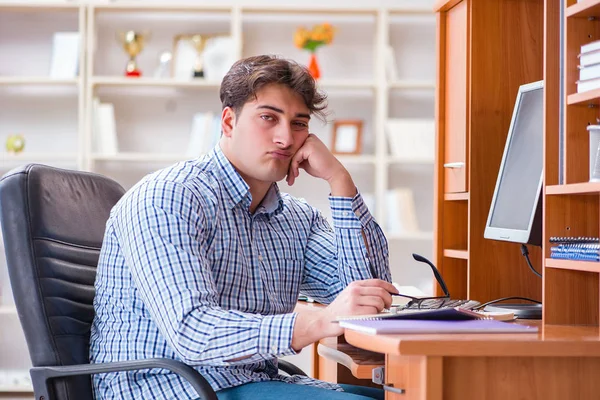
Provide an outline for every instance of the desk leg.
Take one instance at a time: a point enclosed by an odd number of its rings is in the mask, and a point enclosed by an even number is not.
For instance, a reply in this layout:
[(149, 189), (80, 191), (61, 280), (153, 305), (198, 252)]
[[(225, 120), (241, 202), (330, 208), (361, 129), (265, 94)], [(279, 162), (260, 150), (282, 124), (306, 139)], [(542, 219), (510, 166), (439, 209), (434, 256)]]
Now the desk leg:
[(442, 388), (443, 378), (442, 357), (410, 356), (406, 356), (386, 355), (385, 372), (387, 385), (397, 389), (404, 389), (405, 393), (401, 395), (386, 391), (386, 400), (442, 400)]

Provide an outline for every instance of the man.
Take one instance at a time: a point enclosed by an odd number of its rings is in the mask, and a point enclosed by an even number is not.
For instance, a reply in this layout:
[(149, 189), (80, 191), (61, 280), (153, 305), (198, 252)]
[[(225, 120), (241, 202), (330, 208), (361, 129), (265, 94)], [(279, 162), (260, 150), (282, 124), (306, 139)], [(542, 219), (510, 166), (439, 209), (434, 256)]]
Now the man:
[[(119, 201), (108, 220), (96, 278), (95, 317), (92, 328), (90, 356), (93, 363), (159, 357), (183, 360), (203, 374), (221, 399), (255, 398), (266, 399), (364, 399), (370, 389), (335, 385), (300, 376), (279, 376), (276, 357), (294, 354), (320, 338), (340, 335), (344, 331), (333, 321), (336, 316), (376, 313), (391, 305), (391, 293), (398, 293), (390, 282), (387, 241), (357, 191), (349, 173), (320, 140), (308, 131), (310, 115), (324, 115), (325, 97), (316, 90), (315, 82), (304, 68), (293, 62), (268, 56), (256, 56), (236, 62), (223, 80), (221, 88), (222, 114), (220, 143), (206, 156), (169, 167), (144, 178)], [(196, 394), (188, 382), (166, 370), (95, 375), (94, 388), (97, 399), (196, 398)], [(292, 186), (301, 171), (329, 183), (334, 230), (316, 209), (289, 195), (281, 194), (276, 183), (284, 179)], [(300, 291), (329, 306), (317, 311), (293, 312)], [(380, 390), (367, 395), (383, 398)]]

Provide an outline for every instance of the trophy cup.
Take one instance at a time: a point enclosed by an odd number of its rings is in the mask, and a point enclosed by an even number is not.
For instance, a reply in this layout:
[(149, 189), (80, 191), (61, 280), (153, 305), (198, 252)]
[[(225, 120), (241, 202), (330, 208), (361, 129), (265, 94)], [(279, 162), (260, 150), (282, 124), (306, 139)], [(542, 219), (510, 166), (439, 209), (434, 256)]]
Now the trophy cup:
[(149, 34), (135, 31), (118, 32), (118, 39), (129, 56), (129, 60), (126, 65), (125, 75), (129, 77), (141, 77), (141, 72), (138, 68), (135, 58), (143, 49), (145, 42), (148, 38)]
[(210, 36), (198, 34), (195, 34), (190, 37), (190, 40), (194, 47), (197, 53), (193, 71), (193, 76), (195, 77), (204, 78), (203, 57), (203, 52), (207, 42)]

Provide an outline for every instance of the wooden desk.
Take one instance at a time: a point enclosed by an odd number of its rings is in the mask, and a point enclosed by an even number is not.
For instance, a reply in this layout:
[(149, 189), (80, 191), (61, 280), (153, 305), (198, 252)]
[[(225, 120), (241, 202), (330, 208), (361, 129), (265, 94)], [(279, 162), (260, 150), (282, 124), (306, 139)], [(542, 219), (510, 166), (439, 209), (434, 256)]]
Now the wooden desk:
[(598, 327), (547, 326), (535, 334), (466, 334), (370, 335), (349, 330), (345, 334), (347, 342), (362, 349), (385, 354), (385, 384), (406, 391), (401, 395), (386, 391), (386, 399), (453, 400), (489, 400), (522, 399), (533, 400), (564, 399), (594, 399), (600, 396), (600, 381), (597, 376), (600, 371), (600, 336)]

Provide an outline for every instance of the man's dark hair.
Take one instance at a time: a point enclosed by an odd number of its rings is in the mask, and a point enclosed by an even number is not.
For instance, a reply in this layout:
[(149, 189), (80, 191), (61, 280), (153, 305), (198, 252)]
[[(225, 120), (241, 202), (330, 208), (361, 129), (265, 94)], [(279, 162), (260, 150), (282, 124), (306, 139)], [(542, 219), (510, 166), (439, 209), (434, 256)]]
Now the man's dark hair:
[(220, 97), (223, 108), (231, 107), (237, 115), (246, 102), (255, 100), (257, 91), (269, 84), (283, 84), (302, 97), (311, 114), (315, 114), (321, 120), (326, 121), (326, 95), (317, 89), (315, 81), (306, 68), (294, 61), (269, 55), (260, 55), (239, 60), (235, 62), (223, 79), (220, 90)]

